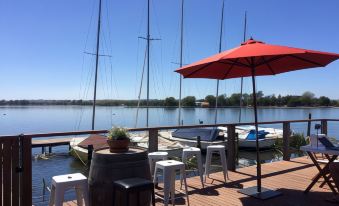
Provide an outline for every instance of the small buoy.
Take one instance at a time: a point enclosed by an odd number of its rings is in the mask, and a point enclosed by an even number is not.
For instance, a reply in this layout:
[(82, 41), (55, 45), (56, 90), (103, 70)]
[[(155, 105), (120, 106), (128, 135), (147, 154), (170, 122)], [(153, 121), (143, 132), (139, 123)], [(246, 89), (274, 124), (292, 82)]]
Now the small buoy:
[(114, 112), (112, 115), (116, 115)]
[(6, 115), (6, 113), (3, 113), (3, 115)]

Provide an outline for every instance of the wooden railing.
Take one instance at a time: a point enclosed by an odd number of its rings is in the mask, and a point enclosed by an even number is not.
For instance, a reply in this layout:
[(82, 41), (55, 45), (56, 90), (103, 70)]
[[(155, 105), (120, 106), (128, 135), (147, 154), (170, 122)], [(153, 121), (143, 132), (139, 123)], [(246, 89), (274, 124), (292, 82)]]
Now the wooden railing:
[[(2, 166), (0, 172), (0, 176), (3, 186), (0, 190), (0, 206), (5, 205), (32, 205), (32, 165), (31, 142), (32, 138), (71, 136), (93, 134), (103, 134), (109, 132), (106, 130), (91, 130), (89, 131), (55, 132), (51, 133), (26, 134), (14, 135), (6, 135), (0, 136), (0, 156), (2, 160)], [(158, 132), (162, 130), (170, 130), (184, 128), (190, 128), (213, 127), (222, 126), (227, 127), (227, 133), (228, 137), (227, 146), (227, 159), (228, 169), (234, 171), (236, 168), (236, 152), (237, 148), (236, 139), (236, 126), (253, 125), (253, 122), (247, 122), (243, 123), (236, 123), (214, 124), (198, 125), (176, 126), (169, 126), (142, 128), (131, 128), (130, 131), (149, 131), (149, 152), (158, 151)], [(295, 120), (259, 122), (259, 125), (282, 124), (283, 132), (283, 159), (288, 161), (290, 158), (289, 147), (290, 127), (291, 123), (308, 123), (308, 130), (310, 130), (310, 122), (321, 122), (321, 133), (327, 134), (327, 123), (330, 121), (339, 122), (339, 119), (306, 119), (304, 120)]]
[(31, 142), (30, 138), (23, 138), (23, 136), (16, 136), (15, 138), (7, 137), (0, 137), (0, 165), (1, 163), (0, 172), (0, 177), (2, 185), (0, 188), (1, 199), (0, 200), (0, 206), (4, 205), (5, 206), (9, 205), (16, 206), (23, 205), (32, 206), (32, 171), (31, 164), (32, 166), (31, 151)]

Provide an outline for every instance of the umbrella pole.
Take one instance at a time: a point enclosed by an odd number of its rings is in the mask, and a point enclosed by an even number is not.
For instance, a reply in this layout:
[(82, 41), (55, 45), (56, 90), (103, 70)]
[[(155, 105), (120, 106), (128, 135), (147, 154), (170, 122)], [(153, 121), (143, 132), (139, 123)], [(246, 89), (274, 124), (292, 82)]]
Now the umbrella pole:
[(257, 108), (256, 90), (255, 75), (255, 69), (252, 69), (252, 79), (253, 97), (254, 117), (255, 121), (256, 142), (256, 152), (257, 170), (257, 192), (260, 193), (261, 193), (261, 165), (259, 152), (259, 148), (258, 131), (258, 125)]
[(264, 200), (272, 198), (281, 195), (281, 192), (276, 191), (265, 188), (262, 188), (261, 183), (261, 166), (259, 148), (258, 129), (258, 125), (257, 104), (256, 93), (255, 72), (255, 68), (252, 68), (252, 80), (253, 96), (253, 100), (254, 116), (255, 122), (256, 142), (256, 151), (257, 171), (257, 186), (251, 187), (246, 188), (238, 191), (238, 192), (260, 199)]

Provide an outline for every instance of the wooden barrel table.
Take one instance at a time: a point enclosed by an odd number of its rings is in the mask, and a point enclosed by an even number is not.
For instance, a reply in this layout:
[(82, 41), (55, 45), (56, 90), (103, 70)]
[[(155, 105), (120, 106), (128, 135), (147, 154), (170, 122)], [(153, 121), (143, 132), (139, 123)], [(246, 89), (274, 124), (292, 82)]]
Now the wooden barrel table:
[[(113, 182), (120, 179), (130, 178), (134, 177), (138, 177), (147, 179), (151, 180), (150, 169), (148, 161), (147, 151), (137, 148), (130, 148), (128, 152), (122, 153), (110, 153), (109, 148), (106, 148), (95, 151), (93, 154), (90, 169), (88, 180), (89, 182), (89, 199), (90, 205), (94, 206), (105, 205), (113, 206)], [(149, 195), (144, 195), (142, 196), (147, 197), (145, 205), (149, 204), (150, 200)], [(117, 203), (117, 198), (114, 203)]]

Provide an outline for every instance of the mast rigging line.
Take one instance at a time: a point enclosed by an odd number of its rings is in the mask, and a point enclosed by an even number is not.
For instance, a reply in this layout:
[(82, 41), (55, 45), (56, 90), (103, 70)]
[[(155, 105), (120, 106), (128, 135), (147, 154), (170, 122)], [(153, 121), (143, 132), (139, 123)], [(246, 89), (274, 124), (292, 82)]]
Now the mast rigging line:
[(96, 58), (95, 75), (94, 91), (93, 98), (93, 102), (92, 119), (92, 130), (94, 130), (95, 126), (95, 115), (96, 109), (95, 111), (96, 101), (96, 96), (97, 78), (98, 74), (99, 58), (100, 41), (100, 37), (101, 21), (101, 14), (102, 0), (99, 0), (99, 12), (98, 16), (97, 33), (96, 50)]
[[(183, 65), (183, 49), (184, 31), (184, 0), (182, 0), (181, 9), (181, 17), (180, 36), (181, 34), (180, 41), (180, 60), (179, 65), (180, 63), (180, 69)], [(179, 100), (178, 105), (179, 109), (178, 114), (178, 125), (181, 125), (182, 121), (181, 120), (181, 112), (182, 90), (182, 76), (183, 75), (179, 74)]]
[(145, 48), (144, 61), (142, 69), (142, 73), (141, 78), (139, 91), (138, 98), (137, 109), (136, 114), (135, 129), (137, 126), (138, 120), (139, 110), (141, 98), (142, 89), (143, 81), (144, 73), (146, 62), (147, 52), (147, 48)]
[[(223, 32), (224, 16), (224, 0), (223, 0), (222, 5), (221, 19), (220, 28), (219, 45), (219, 53), (221, 53), (222, 47), (222, 40)], [(215, 106), (215, 118), (214, 123), (217, 124), (217, 113), (218, 115), (217, 111), (218, 105), (219, 87), (219, 80), (217, 80), (216, 91), (216, 95), (215, 99), (216, 97)]]
[[(243, 77), (241, 77), (241, 86), (240, 95), (239, 110), (239, 122), (241, 122), (241, 116), (242, 108), (243, 92)], [(246, 40), (247, 24), (247, 11), (245, 11), (244, 27), (243, 40), (244, 43)]]

